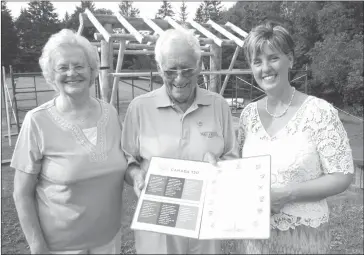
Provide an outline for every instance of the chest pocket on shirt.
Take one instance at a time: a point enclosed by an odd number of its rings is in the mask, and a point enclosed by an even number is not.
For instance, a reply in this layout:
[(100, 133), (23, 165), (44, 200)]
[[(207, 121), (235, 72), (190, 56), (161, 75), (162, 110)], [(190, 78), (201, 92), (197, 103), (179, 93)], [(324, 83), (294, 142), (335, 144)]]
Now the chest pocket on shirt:
[(198, 127), (198, 132), (197, 136), (199, 136), (198, 139), (201, 143), (200, 145), (206, 153), (208, 151), (214, 153), (214, 154), (219, 156), (223, 153), (224, 149), (224, 139), (222, 133), (223, 132), (215, 127), (202, 126), (204, 127)]

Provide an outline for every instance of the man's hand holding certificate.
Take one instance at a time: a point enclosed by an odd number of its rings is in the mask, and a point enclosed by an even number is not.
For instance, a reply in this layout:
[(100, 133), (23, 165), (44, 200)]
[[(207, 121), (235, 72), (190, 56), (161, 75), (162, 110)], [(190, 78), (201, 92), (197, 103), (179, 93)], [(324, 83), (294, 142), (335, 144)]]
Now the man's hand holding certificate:
[(146, 176), (144, 188), (139, 199), (131, 227), (133, 229), (143, 230), (202, 239), (253, 239), (257, 238), (262, 239), (269, 238), (270, 228), (270, 155), (223, 161), (218, 162), (216, 166), (204, 162), (190, 161), (153, 157)]

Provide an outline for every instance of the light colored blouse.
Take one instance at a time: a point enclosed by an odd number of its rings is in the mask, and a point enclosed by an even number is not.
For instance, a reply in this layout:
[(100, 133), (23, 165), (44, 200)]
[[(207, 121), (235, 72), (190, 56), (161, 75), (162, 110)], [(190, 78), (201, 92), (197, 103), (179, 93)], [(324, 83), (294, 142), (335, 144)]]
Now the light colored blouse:
[(121, 135), (122, 129), (116, 110), (111, 105), (99, 100), (103, 114), (97, 123), (97, 140), (95, 145), (89, 141), (79, 126), (71, 124), (57, 113), (54, 104), (54, 99), (26, 113), (13, 155), (11, 166), (20, 171), (31, 174), (39, 174), (39, 180), (36, 187), (36, 197), (40, 223), (43, 233), (50, 250), (57, 251), (78, 250), (96, 247), (110, 242), (121, 227), (121, 203), (124, 175), (127, 166), (125, 157), (121, 147)]
[(96, 146), (97, 140), (97, 127), (93, 127), (89, 128), (83, 129), (82, 130), (87, 139), (95, 146)]
[[(300, 183), (314, 179), (326, 174), (337, 172), (348, 173), (354, 173), (353, 160), (347, 134), (340, 120), (336, 109), (326, 101), (310, 95), (301, 106), (292, 119), (277, 134), (272, 137), (265, 131), (259, 116), (256, 102), (249, 104), (242, 112), (240, 117), (238, 138), (242, 156), (247, 157), (267, 154), (271, 154), (271, 188), (283, 187), (289, 184)], [(279, 214), (271, 215), (271, 227), (281, 230), (287, 230), (296, 226), (303, 225), (316, 228), (323, 223), (328, 222), (329, 214), (327, 203), (324, 199), (316, 202), (298, 202), (286, 204)]]

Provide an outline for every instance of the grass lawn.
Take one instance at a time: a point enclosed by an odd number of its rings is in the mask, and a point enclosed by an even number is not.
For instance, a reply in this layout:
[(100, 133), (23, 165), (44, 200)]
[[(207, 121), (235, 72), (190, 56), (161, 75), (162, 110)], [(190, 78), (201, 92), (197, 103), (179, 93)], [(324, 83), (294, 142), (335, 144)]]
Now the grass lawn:
[[(348, 190), (328, 199), (329, 204), (331, 211), (330, 229), (332, 238), (330, 254), (363, 254), (363, 190), (355, 192)], [(8, 166), (2, 166), (1, 173), (1, 205), (2, 221), (1, 244), (2, 254), (29, 254), (29, 248), (26, 242), (18, 220), (12, 196), (14, 171)], [(131, 187), (125, 185), (123, 196), (123, 210), (124, 210), (122, 222), (123, 233), (122, 240), (122, 254), (135, 254), (133, 233), (129, 228), (136, 204), (136, 198)], [(363, 123), (356, 122), (340, 113), (340, 116), (348, 133), (353, 151), (354, 158), (363, 158)], [(123, 119), (128, 103), (131, 98), (131, 90), (130, 86), (120, 85), (120, 118)], [(12, 154), (12, 148), (8, 146), (8, 141), (2, 136), (2, 159), (10, 159)], [(224, 241), (221, 253), (226, 254), (235, 253), (236, 241)], [(39, 102), (45, 102), (51, 99), (53, 93), (39, 93)], [(2, 135), (6, 135), (6, 118), (3, 111), (2, 120)], [(47, 89), (46, 85), (41, 78), (37, 79), (37, 86), (39, 83), (42, 89)], [(137, 89), (135, 91), (136, 95), (144, 93)], [(24, 80), (17, 84), (24, 84), (28, 81)], [(13, 147), (17, 139), (13, 136)], [(142, 85), (147, 87), (147, 81)]]
[[(330, 254), (363, 254), (363, 192), (360, 193), (347, 190), (343, 193), (328, 199), (331, 211), (330, 231), (332, 237)], [(14, 203), (12, 197), (14, 171), (7, 166), (2, 168), (2, 248), (2, 254), (29, 254), (29, 250), (20, 226), (15, 209)], [(123, 233), (122, 240), (122, 254), (135, 254), (133, 233), (129, 228), (136, 204), (136, 198), (130, 186), (126, 185), (123, 195), (123, 210), (124, 210), (122, 222)], [(224, 241), (221, 254), (230, 254), (235, 252), (236, 245), (236, 241)]]

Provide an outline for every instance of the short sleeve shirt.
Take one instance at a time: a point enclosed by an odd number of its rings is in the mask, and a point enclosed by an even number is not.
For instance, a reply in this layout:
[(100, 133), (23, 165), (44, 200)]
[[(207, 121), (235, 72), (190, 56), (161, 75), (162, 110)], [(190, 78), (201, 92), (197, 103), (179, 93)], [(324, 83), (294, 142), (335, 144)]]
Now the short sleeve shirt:
[(124, 126), (122, 140), (123, 148), (129, 164), (136, 162), (141, 165), (142, 169), (147, 170), (151, 157), (155, 156), (162, 157), (179, 159), (203, 161), (206, 152), (212, 152), (217, 158), (226, 159), (238, 158), (238, 146), (236, 137), (233, 126), (232, 116), (228, 105), (225, 99), (217, 93), (212, 92), (196, 87), (196, 98), (190, 108), (184, 113), (176, 108), (167, 93), (165, 85), (162, 87), (134, 99), (129, 105), (124, 122)]
[(58, 251), (69, 250), (77, 250), (95, 247), (110, 242), (120, 228), (121, 218), (121, 198), (124, 175), (127, 166), (125, 156), (121, 147), (121, 125), (116, 110), (111, 105), (99, 100), (102, 111), (102, 115), (97, 124), (97, 139), (95, 145), (88, 140), (81, 128), (68, 122), (59, 115), (55, 108), (54, 99), (26, 113), (10, 165), (19, 171), (31, 174), (39, 174), (39, 180), (36, 187), (37, 208), (41, 227), (50, 250)]

